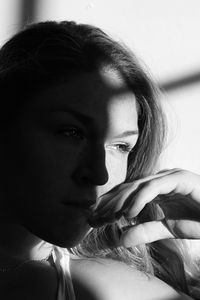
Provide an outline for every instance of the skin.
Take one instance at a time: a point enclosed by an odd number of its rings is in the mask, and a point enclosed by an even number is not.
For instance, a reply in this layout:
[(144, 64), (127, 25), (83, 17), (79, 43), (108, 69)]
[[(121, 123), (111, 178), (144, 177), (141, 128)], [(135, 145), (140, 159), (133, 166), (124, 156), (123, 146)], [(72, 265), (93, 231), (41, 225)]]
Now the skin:
[[(5, 245), (1, 247), (2, 251), (24, 258), (32, 257), (33, 248), (37, 248), (42, 239), (63, 247), (70, 247), (76, 245), (87, 233), (90, 228), (87, 221), (88, 217), (91, 213), (91, 206), (95, 205), (99, 196), (107, 192), (115, 186), (123, 182), (126, 176), (127, 162), (129, 150), (133, 148), (137, 140), (137, 112), (134, 94), (126, 86), (124, 82), (116, 72), (103, 69), (97, 72), (78, 74), (76, 77), (46, 89), (30, 100), (21, 108), (16, 120), (6, 133), (9, 138), (9, 145), (4, 145), (4, 176), (3, 181), (4, 211), (5, 219), (9, 217), (9, 224), (5, 221), (3, 227)], [(12, 238), (11, 242), (5, 241), (8, 234)], [(128, 136), (118, 137), (125, 132), (129, 132)], [(5, 190), (9, 183), (12, 188)]]

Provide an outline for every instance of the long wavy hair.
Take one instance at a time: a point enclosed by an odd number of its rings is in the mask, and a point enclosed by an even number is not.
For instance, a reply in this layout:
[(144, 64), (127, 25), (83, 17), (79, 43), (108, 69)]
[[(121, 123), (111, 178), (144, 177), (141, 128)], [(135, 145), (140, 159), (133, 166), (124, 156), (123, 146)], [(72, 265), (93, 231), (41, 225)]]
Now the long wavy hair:
[[(138, 117), (139, 137), (137, 143), (129, 156), (126, 182), (131, 182), (156, 172), (160, 154), (164, 143), (165, 133), (165, 123), (162, 111), (158, 99), (159, 92), (147, 73), (141, 67), (133, 53), (123, 45), (114, 40), (101, 30), (94, 26), (65, 21), (61, 22), (50, 21), (33, 24), (28, 26), (9, 40), (0, 50), (0, 81), (1, 101), (0, 122), (6, 125), (11, 118), (11, 111), (13, 120), (22, 104), (39, 91), (45, 87), (76, 75), (80, 71), (88, 72), (96, 70), (102, 65), (118, 70), (136, 97), (138, 108)], [(79, 245), (69, 250), (82, 257), (107, 257), (124, 262), (148, 274), (155, 275), (175, 288), (188, 294), (195, 292), (192, 287), (196, 285), (196, 265), (191, 261), (188, 250), (182, 241), (173, 240), (156, 242), (126, 249), (118, 246), (119, 230), (129, 224), (124, 217), (112, 224), (105, 225), (90, 232)], [(134, 222), (138, 223), (156, 218), (158, 212), (152, 202), (145, 213), (137, 217)]]

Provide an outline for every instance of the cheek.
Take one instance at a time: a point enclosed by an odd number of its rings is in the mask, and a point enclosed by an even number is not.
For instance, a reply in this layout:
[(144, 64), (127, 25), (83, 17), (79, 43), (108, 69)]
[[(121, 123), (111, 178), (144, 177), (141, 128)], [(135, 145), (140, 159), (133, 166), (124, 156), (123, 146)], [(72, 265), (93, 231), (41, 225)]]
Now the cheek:
[(118, 162), (119, 161), (112, 163), (108, 163), (107, 170), (108, 170), (109, 178), (109, 182), (114, 186), (121, 183), (125, 180), (127, 172), (127, 160), (123, 159), (125, 160)]
[(111, 158), (106, 159), (106, 166), (108, 174), (109, 175), (108, 182), (104, 185), (98, 188), (99, 193), (98, 193), (100, 197), (103, 194), (108, 192), (109, 191), (117, 185), (123, 183), (126, 178), (127, 173), (127, 169), (128, 157), (122, 159), (115, 159)]

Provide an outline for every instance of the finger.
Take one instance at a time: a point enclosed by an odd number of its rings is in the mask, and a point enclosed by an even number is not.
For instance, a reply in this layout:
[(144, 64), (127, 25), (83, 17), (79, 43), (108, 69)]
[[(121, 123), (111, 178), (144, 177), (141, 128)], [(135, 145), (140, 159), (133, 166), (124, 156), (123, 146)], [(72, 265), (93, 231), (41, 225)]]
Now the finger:
[(147, 182), (138, 192), (131, 200), (127, 201), (128, 205), (128, 208), (125, 202), (124, 206), (121, 209), (126, 213), (127, 217), (133, 217), (137, 216), (147, 203), (151, 202), (154, 199), (159, 195), (168, 194), (173, 192), (174, 193), (179, 193), (183, 194), (183, 195), (191, 192), (191, 188), (187, 188), (187, 184), (184, 182), (180, 180), (180, 176), (175, 172), (176, 173), (169, 174), (152, 180)]
[(157, 172), (157, 174), (164, 174), (164, 175), (168, 174), (172, 173), (170, 174), (181, 171), (183, 169), (178, 168), (174, 168), (172, 169), (163, 169)]
[(180, 220), (176, 221), (172, 220), (166, 220), (166, 222), (158, 221), (153, 221), (133, 226), (123, 233), (120, 239), (120, 244), (126, 247), (132, 247), (136, 246), (140, 244), (145, 244), (165, 239), (171, 239), (175, 238), (186, 239), (200, 239), (200, 224), (199, 222), (184, 220)]
[[(175, 234), (182, 238), (187, 234), (188, 238), (197, 238), (197, 232), (193, 230), (194, 225), (196, 230), (197, 226), (200, 234), (200, 204), (192, 200), (188, 197), (177, 194), (172, 196), (167, 195), (163, 195), (159, 201), (159, 198), (153, 201), (154, 206), (156, 210), (155, 220), (159, 221), (160, 220), (165, 221), (165, 225), (171, 224), (168, 229), (171, 228), (173, 230), (174, 224), (188, 224), (191, 226), (184, 229), (184, 233), (182, 237), (180, 230)], [(90, 226), (95, 227), (99, 227), (109, 223), (112, 223), (120, 219), (122, 215), (119, 212), (113, 213), (109, 211), (103, 215), (98, 215), (92, 214), (89, 219)], [(143, 222), (152, 221), (152, 220), (148, 213), (149, 210), (148, 203), (144, 208), (138, 215)], [(193, 237), (191, 233), (186, 232), (191, 228), (194, 232), (194, 237)], [(189, 220), (198, 221), (193, 223), (187, 223)], [(175, 233), (175, 231), (172, 232)]]
[(178, 238), (185, 239), (200, 239), (200, 222), (188, 220), (164, 220), (166, 221), (162, 222), (165, 227), (170, 231), (173, 236)]
[(111, 213), (116, 213), (114, 212), (119, 211), (122, 206), (123, 206), (124, 202), (130, 193), (134, 191), (137, 187), (134, 183), (132, 186), (126, 187), (123, 186), (118, 192), (118, 193), (113, 194), (111, 193), (103, 196), (99, 205), (94, 211), (94, 213), (96, 216), (100, 216), (101, 215), (102, 217)]
[(152, 222), (147, 222), (142, 224), (136, 225), (132, 227), (123, 233), (120, 239), (120, 244), (127, 248), (136, 246), (140, 244), (145, 244), (153, 242), (158, 240), (165, 239), (169, 239), (174, 238), (174, 237), (170, 231), (163, 225), (161, 221), (150, 221)]
[[(102, 213), (109, 208), (113, 207), (117, 205), (118, 199), (123, 198), (129, 195), (129, 191), (128, 191), (130, 188), (130, 192), (134, 190), (138, 187), (138, 184), (134, 183), (124, 183), (119, 186), (118, 187), (111, 190), (107, 193), (103, 195), (100, 197), (98, 206), (96, 207), (95, 212)], [(121, 201), (123, 201), (122, 199)]]
[[(120, 210), (124, 204), (125, 200), (134, 192), (140, 187), (141, 188), (144, 183), (156, 178), (159, 178), (175, 172), (179, 169), (173, 169), (171, 170), (165, 170), (159, 171), (162, 173), (159, 173), (152, 175), (146, 177), (135, 181), (130, 183), (126, 183), (119, 185), (101, 197), (98, 205), (95, 211), (97, 214), (101, 214), (102, 215), (106, 213), (106, 211), (110, 210), (114, 212), (115, 210), (115, 212)], [(127, 201), (126, 206), (130, 205)]]

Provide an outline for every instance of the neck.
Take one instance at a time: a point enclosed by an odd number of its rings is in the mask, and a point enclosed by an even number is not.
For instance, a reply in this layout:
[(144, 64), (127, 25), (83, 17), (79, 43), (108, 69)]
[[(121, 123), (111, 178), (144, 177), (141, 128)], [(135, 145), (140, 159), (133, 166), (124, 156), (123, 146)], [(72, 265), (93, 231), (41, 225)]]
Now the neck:
[(0, 264), (5, 264), (14, 260), (41, 260), (46, 258), (50, 254), (52, 247), (52, 245), (42, 240), (36, 236), (31, 233), (21, 225), (6, 223), (0, 223)]

